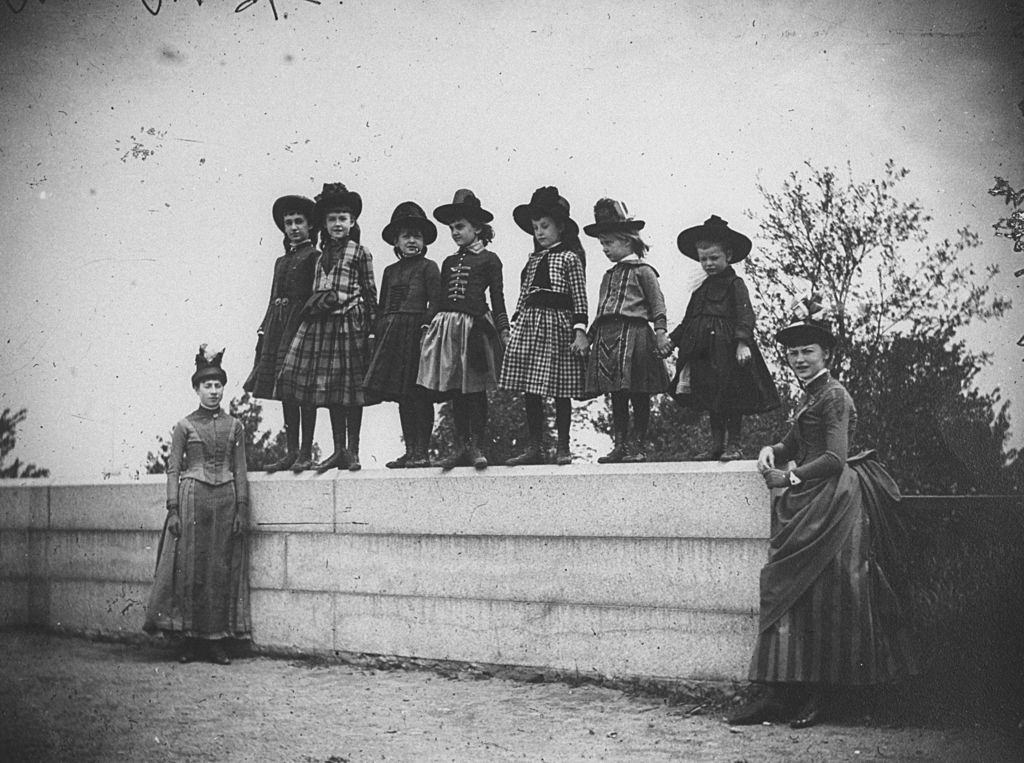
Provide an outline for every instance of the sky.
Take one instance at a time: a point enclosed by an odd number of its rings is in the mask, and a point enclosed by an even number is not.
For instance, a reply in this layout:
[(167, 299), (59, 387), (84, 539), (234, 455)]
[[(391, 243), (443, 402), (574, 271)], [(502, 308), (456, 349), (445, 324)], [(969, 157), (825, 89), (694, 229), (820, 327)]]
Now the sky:
[[(968, 331), (970, 345), (994, 353), (978, 384), (1010, 400), (1015, 444), (1024, 437), (1019, 337), (1024, 333), (1024, 291), (1012, 272), (1024, 263), (990, 228), (1006, 207), (986, 193), (997, 174), (1024, 185), (1024, 119), (1018, 110), (1024, 66), (1012, 3), (906, 2), (571, 2), (258, 0), (253, 3), (174, 0), (15, 0), (0, 6), (0, 258), (0, 408), (29, 409), (14, 454), (70, 481), (96, 481), (106, 474), (130, 475), (196, 401), (188, 380), (199, 343), (227, 347), (228, 396), (237, 396), (249, 370), (281, 237), (270, 216), (273, 199), (288, 193), (314, 196), (324, 182), (344, 182), (365, 200), (360, 224), (378, 276), (394, 256), (379, 235), (396, 204), (410, 198), (429, 211), (468, 186), (496, 216), (493, 249), (503, 258), (510, 307), (531, 242), (512, 222), (511, 210), (541, 185), (557, 185), (581, 225), (591, 221), (593, 203), (603, 195), (620, 199), (642, 220), (674, 326), (701, 274), (675, 247), (676, 233), (717, 213), (758, 242), (753, 215), (763, 208), (756, 183), (775, 189), (804, 162), (850, 168), (857, 179), (879, 176), (887, 158), (911, 170), (899, 193), (928, 210), (933, 242), (969, 226), (982, 236), (977, 265), (1000, 264), (992, 291), (1016, 302), (1008, 317)], [(395, 405), (386, 403), (365, 411), (363, 468), (376, 468), (402, 451)], [(588, 288), (594, 300), (604, 267), (597, 242), (585, 240), (590, 258)], [(428, 255), (439, 262), (455, 248), (443, 230)], [(322, 411), (316, 438), (329, 452), (330, 426)], [(268, 425), (280, 427), (279, 405), (264, 405)]]

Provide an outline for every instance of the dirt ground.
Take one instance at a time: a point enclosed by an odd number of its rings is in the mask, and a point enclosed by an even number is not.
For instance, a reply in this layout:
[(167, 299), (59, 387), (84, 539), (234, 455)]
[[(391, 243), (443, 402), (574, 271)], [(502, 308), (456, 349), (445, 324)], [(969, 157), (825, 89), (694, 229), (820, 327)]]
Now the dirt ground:
[(1020, 732), (1005, 730), (865, 727), (846, 722), (797, 731), (782, 725), (730, 728), (719, 715), (687, 715), (685, 708), (652, 696), (634, 696), (599, 686), (517, 682), (498, 678), (446, 677), (427, 671), (377, 670), (314, 661), (248, 657), (226, 667), (205, 663), (177, 664), (171, 652), (141, 644), (120, 644), (20, 631), (0, 631), (0, 760), (114, 761), (133, 760), (354, 762), (373, 760), (520, 760), (543, 761), (586, 760), (869, 760), (1024, 761)]

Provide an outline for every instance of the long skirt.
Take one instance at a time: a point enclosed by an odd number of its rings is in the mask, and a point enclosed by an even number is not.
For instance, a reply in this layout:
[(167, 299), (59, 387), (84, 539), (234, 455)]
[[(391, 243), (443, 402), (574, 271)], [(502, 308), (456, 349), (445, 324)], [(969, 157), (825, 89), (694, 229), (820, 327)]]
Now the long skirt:
[(586, 370), (586, 397), (595, 397), (601, 394), (623, 391), (653, 395), (666, 391), (670, 379), (663, 360), (656, 353), (655, 335), (647, 320), (625, 318), (618, 315), (611, 315), (599, 319), (594, 328)]
[(501, 371), (500, 386), (504, 389), (550, 397), (582, 398), (584, 394), (585, 359), (571, 353), (570, 346), (574, 339), (570, 311), (559, 308), (528, 306), (521, 313), (512, 332)]
[(851, 686), (880, 684), (911, 674), (916, 670), (910, 642), (893, 585), (882, 562), (886, 555), (879, 553), (889, 539), (881, 535), (891, 523), (891, 511), (899, 496), (898, 488), (883, 467), (872, 459), (851, 463), (835, 478), (806, 483), (805, 489), (788, 489), (773, 500), (770, 562), (762, 569), (759, 633), (749, 672), (749, 680), (761, 682), (791, 682)]
[(700, 315), (688, 321), (679, 349), (676, 374), (670, 390), (675, 401), (681, 405), (718, 414), (748, 414), (764, 412), (778, 407), (781, 403), (773, 379), (755, 341), (748, 342), (751, 355), (750, 363), (741, 367), (736, 359), (735, 321), (724, 318)]
[(309, 316), (301, 323), (285, 357), (275, 390), (282, 399), (293, 400), (303, 406), (327, 407), (333, 405), (360, 406), (365, 404), (363, 384), (368, 364), (368, 329), (363, 306), (358, 304), (344, 313)]
[(162, 631), (199, 639), (249, 638), (251, 633), (247, 549), (244, 536), (231, 534), (235, 511), (234, 483), (212, 486), (187, 477), (181, 481), (179, 489), (180, 538), (174, 539), (165, 526), (161, 537), (155, 577), (143, 628), (148, 632)]
[(275, 389), (275, 383), (290, 345), (301, 322), (302, 302), (285, 300), (274, 305), (264, 328), (264, 333), (258, 342), (254, 367), (243, 388), (255, 397), (263, 399), (282, 399)]
[(477, 393), (495, 389), (502, 356), (502, 348), (490, 314), (477, 318), (462, 312), (446, 311), (435, 315), (422, 340), (417, 384), (430, 391), (438, 398), (448, 397), (455, 393)]
[(364, 380), (364, 388), (367, 401), (375, 402), (380, 400), (399, 401), (416, 394), (421, 351), (422, 315), (410, 313), (390, 313), (383, 318), (375, 349)]

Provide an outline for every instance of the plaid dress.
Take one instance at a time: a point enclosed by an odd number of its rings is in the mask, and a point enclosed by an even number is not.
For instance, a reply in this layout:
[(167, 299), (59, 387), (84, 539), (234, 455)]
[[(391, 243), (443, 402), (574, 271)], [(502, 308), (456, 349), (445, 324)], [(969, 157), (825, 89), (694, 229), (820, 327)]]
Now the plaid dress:
[(360, 406), (365, 404), (363, 384), (369, 361), (368, 335), (375, 322), (377, 309), (377, 296), (370, 252), (349, 238), (341, 242), (328, 242), (317, 262), (314, 281), (314, 298), (318, 293), (331, 292), (338, 299), (338, 305), (327, 310), (307, 310), (284, 359), (275, 391), (285, 399), (293, 399), (301, 405), (323, 407), (335, 405)]
[[(514, 325), (501, 369), (500, 386), (505, 389), (551, 397), (580, 398), (584, 395), (585, 360), (571, 352), (570, 346), (574, 338), (574, 324), (586, 324), (587, 302), (584, 269), (577, 255), (556, 245), (554, 249), (542, 250), (531, 254), (521, 278), (521, 288)], [(537, 283), (538, 270), (543, 273), (542, 265), (546, 265), (549, 283)]]

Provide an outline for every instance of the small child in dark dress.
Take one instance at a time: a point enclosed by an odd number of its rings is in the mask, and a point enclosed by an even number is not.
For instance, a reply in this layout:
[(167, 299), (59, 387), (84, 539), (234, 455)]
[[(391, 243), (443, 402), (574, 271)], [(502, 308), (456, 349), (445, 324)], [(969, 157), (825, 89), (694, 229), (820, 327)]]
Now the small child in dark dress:
[(278, 381), (278, 391), (303, 405), (329, 408), (335, 451), (314, 468), (321, 473), (332, 468), (353, 471), (361, 469), (359, 453), (362, 412), (365, 401), (363, 389), (377, 307), (377, 295), (370, 252), (359, 244), (358, 217), (362, 209), (362, 198), (339, 183), (328, 183), (316, 198), (316, 215), (321, 224), (321, 253), (316, 264), (313, 292), (303, 311), (302, 321), (285, 357)]
[(743, 457), (740, 440), (742, 415), (767, 411), (780, 405), (777, 389), (754, 339), (755, 318), (745, 283), (731, 265), (748, 257), (753, 244), (746, 236), (728, 227), (727, 222), (713, 214), (705, 223), (682, 231), (677, 238), (677, 246), (684, 255), (700, 263), (707, 276), (691, 297), (683, 320), (669, 335), (672, 345), (679, 347), (676, 374), (670, 388), (673, 398), (680, 404), (709, 412), (712, 435), (711, 448), (697, 455), (697, 460), (736, 460)]
[[(583, 227), (586, 234), (599, 239), (605, 255), (614, 265), (603, 275), (595, 318), (589, 332), (591, 343), (586, 372), (586, 393), (588, 397), (609, 393), (611, 399), (614, 448), (610, 453), (597, 459), (599, 463), (645, 462), (651, 396), (666, 391), (669, 379), (662, 357), (671, 352), (671, 344), (667, 336), (666, 309), (656, 270), (642, 260), (649, 248), (639, 235), (646, 223), (628, 216), (625, 204), (603, 197), (594, 206), (595, 223)], [(630, 438), (629, 415), (632, 402), (634, 427)]]
[[(444, 469), (471, 465), (478, 469), (486, 468), (488, 463), (480, 448), (485, 438), (488, 411), (487, 392), (496, 388), (504, 345), (508, 340), (509, 325), (504, 298), (501, 259), (486, 248), (495, 235), (489, 223), (494, 219), (470, 189), (460, 189), (454, 194), (453, 203), (436, 207), (434, 217), (449, 227), (458, 251), (445, 259), (441, 269), (441, 296), (425, 317), (421, 357), (417, 382), (440, 399), (452, 399), (454, 438), (449, 456), (438, 463)], [(485, 294), (490, 291), (490, 310)]]
[(429, 466), (427, 451), (434, 423), (433, 402), (426, 390), (416, 384), (421, 354), (420, 340), (425, 316), (436, 307), (440, 298), (440, 272), (435, 262), (426, 258), (427, 247), (437, 239), (437, 228), (420, 206), (410, 200), (396, 206), (389, 223), (382, 231), (382, 238), (394, 248), (398, 261), (385, 268), (380, 287), (380, 314), (376, 331), (377, 342), (364, 382), (368, 401), (384, 400), (397, 401), (406, 452), (385, 465), (389, 468), (411, 468)]
[[(272, 209), (273, 220), (284, 234), (285, 253), (275, 261), (270, 301), (258, 331), (259, 336), (254, 367), (242, 388), (257, 398), (281, 400), (283, 406), (287, 451), (281, 459), (264, 466), (268, 473), (290, 468), (299, 473), (309, 467), (316, 421), (316, 407), (298, 404), (294, 399), (284, 397), (275, 387), (286, 354), (301, 321), (303, 307), (311, 295), (316, 261), (319, 254), (311, 240), (311, 233), (315, 227), (314, 201), (302, 196), (288, 195), (275, 200)], [(300, 420), (302, 433), (300, 448)]]

